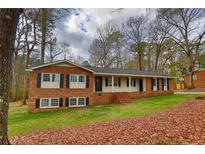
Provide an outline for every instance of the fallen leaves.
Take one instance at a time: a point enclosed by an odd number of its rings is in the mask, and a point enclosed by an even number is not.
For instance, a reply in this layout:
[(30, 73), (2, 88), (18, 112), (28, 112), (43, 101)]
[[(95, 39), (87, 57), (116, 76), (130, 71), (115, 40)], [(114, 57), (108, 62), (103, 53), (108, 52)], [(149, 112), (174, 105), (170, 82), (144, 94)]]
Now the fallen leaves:
[(31, 134), (24, 135), (11, 137), (10, 139), (13, 144), (205, 144), (205, 100), (190, 100), (174, 108), (155, 115), (150, 116), (136, 117), (120, 120), (97, 123), (79, 127), (75, 127), (63, 129), (58, 129), (47, 131), (43, 131)]

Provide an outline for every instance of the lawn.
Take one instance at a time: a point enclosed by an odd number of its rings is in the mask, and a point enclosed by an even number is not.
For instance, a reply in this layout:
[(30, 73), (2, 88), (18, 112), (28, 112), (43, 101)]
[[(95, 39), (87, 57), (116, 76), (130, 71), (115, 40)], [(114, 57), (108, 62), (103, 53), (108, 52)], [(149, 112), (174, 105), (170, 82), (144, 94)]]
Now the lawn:
[(38, 113), (31, 113), (33, 114), (27, 112), (27, 106), (22, 106), (18, 103), (11, 103), (9, 113), (9, 136), (12, 136), (31, 132), (48, 129), (57, 128), (62, 128), (80, 125), (96, 122), (117, 119), (122, 119), (127, 117), (136, 116), (142, 116), (157, 113), (161, 111), (175, 106), (187, 99), (191, 99), (199, 95), (168, 95), (166, 96), (162, 96), (146, 98), (134, 100), (133, 102), (125, 105), (116, 104), (102, 105), (86, 108), (78, 108), (53, 111)]

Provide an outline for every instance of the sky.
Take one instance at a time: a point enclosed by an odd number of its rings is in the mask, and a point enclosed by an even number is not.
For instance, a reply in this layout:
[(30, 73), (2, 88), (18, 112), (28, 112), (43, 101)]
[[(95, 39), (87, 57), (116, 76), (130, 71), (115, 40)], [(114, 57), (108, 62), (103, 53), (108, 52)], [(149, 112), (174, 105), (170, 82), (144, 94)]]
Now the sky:
[(86, 59), (90, 58), (89, 57), (89, 47), (95, 37), (95, 35), (97, 28), (105, 24), (110, 21), (118, 25), (120, 25), (127, 20), (130, 16), (134, 16), (142, 14), (146, 14), (146, 9), (110, 9), (112, 8), (106, 9), (90, 9), (87, 8), (83, 9), (78, 9), (73, 12), (70, 16), (64, 19), (60, 22), (56, 24), (56, 30), (55, 32), (59, 41), (65, 41), (70, 44), (71, 49), (73, 49), (70, 51), (76, 55), (79, 55)]

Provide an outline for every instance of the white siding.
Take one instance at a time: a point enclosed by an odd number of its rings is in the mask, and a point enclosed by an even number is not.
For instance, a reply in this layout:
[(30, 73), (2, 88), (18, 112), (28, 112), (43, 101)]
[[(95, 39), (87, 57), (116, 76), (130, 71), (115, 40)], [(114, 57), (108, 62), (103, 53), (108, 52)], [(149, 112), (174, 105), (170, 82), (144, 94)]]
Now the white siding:
[(79, 82), (70, 82), (70, 88), (77, 89), (79, 88), (80, 89), (86, 88), (86, 82), (81, 82), (83, 83)]
[[(52, 73), (42, 73), (41, 76), (41, 88), (60, 88), (60, 74)], [(45, 74), (49, 74), (50, 76), (50, 81), (43, 81), (43, 75)], [(57, 81), (52, 81), (52, 79), (51, 75), (54, 74), (58, 75), (59, 80)]]
[[(121, 87), (117, 86), (114, 86), (113, 92), (129, 92), (129, 86), (128, 88), (127, 85), (127, 78), (123, 77), (121, 77)], [(105, 86), (105, 78), (107, 77), (102, 77), (102, 92), (112, 92), (112, 86)], [(140, 79), (136, 78), (136, 87), (131, 87), (131, 91), (130, 92), (138, 92), (139, 90), (139, 80)]]
[(43, 82), (42, 80), (41, 84), (41, 88), (60, 88), (60, 81), (58, 82)]

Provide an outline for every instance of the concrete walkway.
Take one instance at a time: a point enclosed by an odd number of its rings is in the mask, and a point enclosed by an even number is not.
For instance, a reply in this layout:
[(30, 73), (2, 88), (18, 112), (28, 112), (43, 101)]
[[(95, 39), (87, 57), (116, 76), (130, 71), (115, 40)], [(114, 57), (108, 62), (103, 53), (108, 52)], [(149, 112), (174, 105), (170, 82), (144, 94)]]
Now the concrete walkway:
[(174, 92), (174, 94), (205, 94), (205, 92), (201, 92), (192, 91), (188, 92)]

